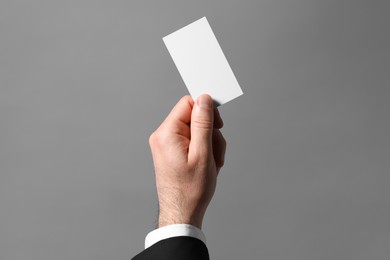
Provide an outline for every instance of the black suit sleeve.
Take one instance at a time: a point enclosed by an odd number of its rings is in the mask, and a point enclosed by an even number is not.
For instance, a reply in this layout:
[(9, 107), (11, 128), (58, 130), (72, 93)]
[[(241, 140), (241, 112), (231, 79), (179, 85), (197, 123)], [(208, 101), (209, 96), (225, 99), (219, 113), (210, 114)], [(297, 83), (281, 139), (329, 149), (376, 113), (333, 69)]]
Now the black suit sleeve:
[(192, 237), (183, 236), (179, 237), (175, 237), (162, 240), (141, 252), (141, 253), (135, 256), (132, 260), (209, 260), (209, 256), (207, 246), (200, 240)]

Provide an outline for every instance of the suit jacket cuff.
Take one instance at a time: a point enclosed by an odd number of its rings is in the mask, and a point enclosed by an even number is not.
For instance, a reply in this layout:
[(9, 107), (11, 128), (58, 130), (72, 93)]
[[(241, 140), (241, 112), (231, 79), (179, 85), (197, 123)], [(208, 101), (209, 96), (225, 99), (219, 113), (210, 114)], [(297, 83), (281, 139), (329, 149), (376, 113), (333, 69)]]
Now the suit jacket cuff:
[(165, 239), (173, 237), (186, 236), (196, 238), (200, 240), (205, 244), (206, 244), (206, 239), (204, 233), (198, 228), (192, 225), (188, 224), (171, 224), (173, 225), (168, 225), (157, 229), (152, 231), (146, 236), (145, 243), (145, 249), (162, 240)]

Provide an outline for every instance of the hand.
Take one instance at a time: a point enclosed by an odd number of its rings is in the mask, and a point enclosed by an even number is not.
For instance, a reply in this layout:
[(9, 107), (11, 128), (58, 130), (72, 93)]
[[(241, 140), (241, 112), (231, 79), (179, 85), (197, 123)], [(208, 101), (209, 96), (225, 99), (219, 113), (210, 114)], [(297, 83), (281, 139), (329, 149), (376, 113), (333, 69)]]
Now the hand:
[(219, 129), (224, 125), (217, 109), (213, 107), (213, 103), (211, 97), (205, 94), (198, 97), (195, 103), (190, 96), (185, 96), (180, 100), (157, 130), (150, 136), (149, 141), (153, 157), (159, 205), (159, 216), (158, 223), (159, 227), (171, 224), (191, 224), (201, 229), (204, 215), (215, 191), (217, 176), (224, 162), (226, 142)]

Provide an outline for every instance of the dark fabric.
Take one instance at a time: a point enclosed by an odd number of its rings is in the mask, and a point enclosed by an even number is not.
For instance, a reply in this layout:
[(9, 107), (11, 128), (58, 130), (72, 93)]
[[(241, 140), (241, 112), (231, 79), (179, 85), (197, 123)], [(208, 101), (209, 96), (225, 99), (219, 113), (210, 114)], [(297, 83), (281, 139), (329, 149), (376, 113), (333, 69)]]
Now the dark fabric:
[(182, 236), (162, 240), (141, 252), (141, 253), (135, 256), (132, 260), (209, 260), (209, 256), (207, 247), (201, 240), (191, 237)]

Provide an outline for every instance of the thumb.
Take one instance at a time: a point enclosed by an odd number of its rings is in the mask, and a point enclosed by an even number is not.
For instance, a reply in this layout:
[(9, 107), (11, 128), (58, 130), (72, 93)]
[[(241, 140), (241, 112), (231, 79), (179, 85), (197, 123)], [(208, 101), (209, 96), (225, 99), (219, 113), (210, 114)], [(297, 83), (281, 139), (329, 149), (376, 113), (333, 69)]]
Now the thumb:
[(212, 151), (212, 139), (214, 119), (214, 115), (213, 102), (211, 97), (207, 94), (203, 94), (198, 97), (195, 103), (192, 111), (191, 120), (191, 141), (189, 149), (189, 153), (191, 153), (197, 156), (205, 156), (208, 152)]

